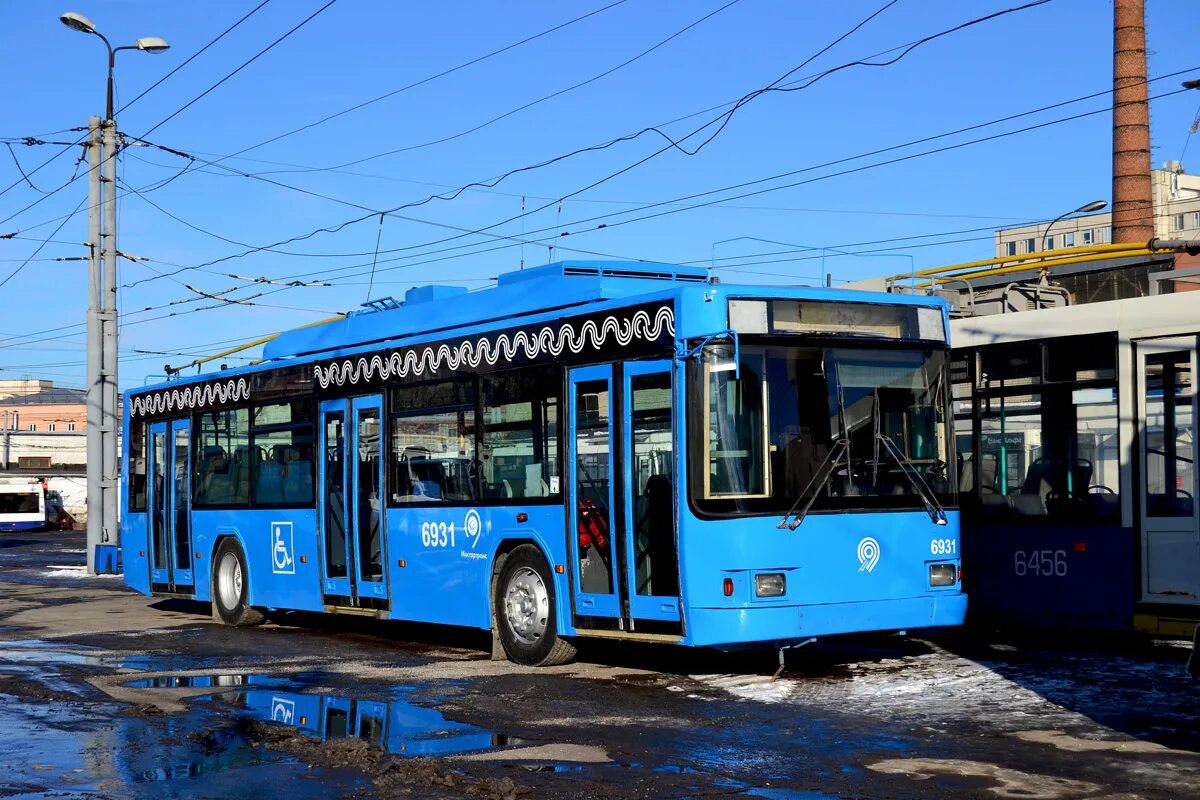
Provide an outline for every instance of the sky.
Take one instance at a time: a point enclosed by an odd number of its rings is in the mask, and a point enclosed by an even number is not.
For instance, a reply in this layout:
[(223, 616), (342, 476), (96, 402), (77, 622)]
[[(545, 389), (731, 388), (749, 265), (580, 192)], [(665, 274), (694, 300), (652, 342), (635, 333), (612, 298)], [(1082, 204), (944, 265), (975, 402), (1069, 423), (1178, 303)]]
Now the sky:
[[(115, 46), (158, 35), (172, 44), (165, 54), (121, 51), (116, 60), (116, 122), (127, 143), (119, 162), (118, 250), (139, 260), (119, 262), (122, 389), (160, 380), (164, 367), (306, 323), (430, 282), (484, 289), (497, 274), (562, 259), (642, 259), (709, 266), (726, 283), (812, 283), (827, 270), (837, 282), (992, 257), (994, 227), (1049, 218), (1111, 193), (1112, 5), (1104, 0), (1054, 0), (934, 38), (886, 66), (838, 66), (892, 60), (913, 42), (1023, 3), (1019, 0), (844, 0), (838, 3), (752, 0), (395, 3), (379, 0), (213, 0), (198, 4), (144, 0), (0, 0), (0, 73), (6, 101), (0, 124), (0, 235), (0, 299), (0, 378), (43, 377), (71, 387), (83, 385), (86, 272), (86, 255), (86, 169), (76, 169), (78, 128), (104, 109), (105, 52), (101, 41), (61, 25), (66, 10), (85, 14)], [(1152, 99), (1151, 113), (1154, 166), (1200, 150), (1187, 131), (1200, 112), (1200, 91), (1180, 92), (1180, 80), (1200, 77), (1200, 58), (1188, 44), (1200, 27), (1200, 4), (1192, 0), (1147, 0), (1147, 27)], [(640, 135), (495, 181), (497, 177), (642, 131)], [(760, 93), (740, 104), (717, 133), (721, 113), (784, 76), (785, 92)], [(437, 200), (472, 182), (495, 183)]]

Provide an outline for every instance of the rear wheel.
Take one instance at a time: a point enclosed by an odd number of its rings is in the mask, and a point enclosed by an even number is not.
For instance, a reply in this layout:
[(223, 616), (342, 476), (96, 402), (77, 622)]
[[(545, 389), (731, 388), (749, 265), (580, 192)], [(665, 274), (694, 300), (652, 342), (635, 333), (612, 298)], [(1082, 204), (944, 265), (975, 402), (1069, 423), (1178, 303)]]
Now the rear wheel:
[(554, 586), (549, 567), (538, 549), (529, 545), (521, 545), (507, 557), (496, 584), (494, 603), (499, 637), (507, 657), (516, 663), (531, 666), (550, 666), (565, 663), (575, 657), (576, 647), (557, 636)]
[(225, 538), (219, 545), (214, 556), (212, 578), (213, 616), (224, 624), (234, 626), (244, 626), (260, 624), (265, 620), (263, 614), (248, 605), (248, 573), (244, 552), (235, 538)]

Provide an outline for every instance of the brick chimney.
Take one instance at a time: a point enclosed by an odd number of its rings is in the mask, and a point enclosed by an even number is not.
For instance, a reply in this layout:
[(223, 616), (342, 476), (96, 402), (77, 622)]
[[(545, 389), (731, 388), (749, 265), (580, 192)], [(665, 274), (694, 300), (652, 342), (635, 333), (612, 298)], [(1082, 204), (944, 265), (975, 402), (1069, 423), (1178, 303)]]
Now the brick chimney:
[(1148, 242), (1154, 235), (1150, 149), (1144, 0), (1114, 0), (1113, 170), (1112, 211), (1112, 242), (1117, 243)]

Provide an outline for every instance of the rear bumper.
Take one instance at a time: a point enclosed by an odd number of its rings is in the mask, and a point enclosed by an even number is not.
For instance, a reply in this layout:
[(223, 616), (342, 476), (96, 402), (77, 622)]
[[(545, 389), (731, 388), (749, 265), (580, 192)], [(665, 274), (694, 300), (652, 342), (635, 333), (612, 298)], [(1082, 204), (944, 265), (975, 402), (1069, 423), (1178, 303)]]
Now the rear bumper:
[(913, 598), (800, 606), (783, 606), (730, 609), (693, 608), (688, 615), (686, 643), (697, 646), (737, 648), (743, 646), (770, 646), (794, 643), (814, 637), (858, 632), (908, 630), (923, 628), (961, 625), (966, 617), (967, 595), (960, 593), (946, 593)]

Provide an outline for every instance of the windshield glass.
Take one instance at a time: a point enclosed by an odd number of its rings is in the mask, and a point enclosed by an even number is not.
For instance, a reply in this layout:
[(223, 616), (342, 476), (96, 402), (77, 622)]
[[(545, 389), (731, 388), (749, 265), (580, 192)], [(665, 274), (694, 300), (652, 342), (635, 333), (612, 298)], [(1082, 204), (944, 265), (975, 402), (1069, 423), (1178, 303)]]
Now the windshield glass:
[[(689, 375), (693, 381), (690, 426), (693, 449), (691, 491), (696, 508), (707, 513), (785, 513), (804, 492), (817, 494), (812, 510), (922, 508), (924, 502), (906, 469), (923, 477), (943, 505), (955, 504), (953, 476), (949, 460), (943, 351), (871, 348), (826, 348), (743, 344), (736, 372), (727, 351), (706, 351), (701, 364), (691, 364)], [(826, 482), (812, 481), (840, 440), (847, 442)]]

